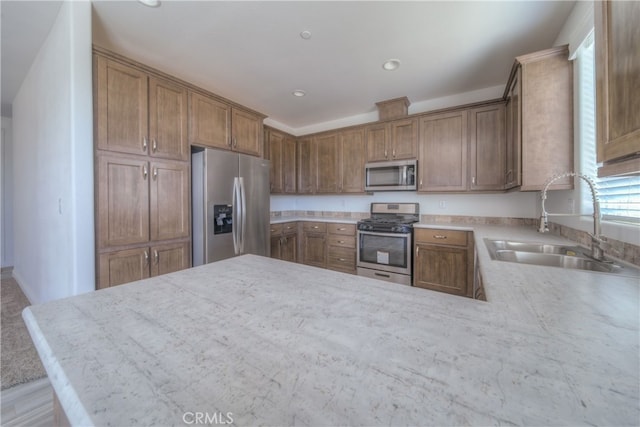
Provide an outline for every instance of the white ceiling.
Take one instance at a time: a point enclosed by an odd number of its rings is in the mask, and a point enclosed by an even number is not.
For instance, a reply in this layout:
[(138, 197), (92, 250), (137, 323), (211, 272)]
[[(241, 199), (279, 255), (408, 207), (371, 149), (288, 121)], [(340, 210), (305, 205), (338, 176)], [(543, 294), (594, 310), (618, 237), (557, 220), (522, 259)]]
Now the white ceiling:
[[(375, 102), (405, 96), (413, 103), (505, 84), (515, 56), (551, 47), (573, 7), (574, 1), (452, 1), (444, 2), (354, 1), (331, 2), (295, 1), (273, 2), (172, 1), (164, 0), (159, 8), (149, 8), (135, 1), (97, 1), (93, 0), (93, 35), (94, 43), (149, 65), (268, 115), (271, 120), (291, 130), (301, 129), (314, 124), (375, 111)], [(382, 70), (382, 62), (394, 57), (401, 61), (400, 69), (392, 72)], [(5, 19), (3, 10), (3, 66), (3, 104), (5, 84)], [(296, 98), (290, 93), (298, 88), (307, 92), (306, 97)], [(306, 29), (313, 34), (309, 40), (302, 39), (299, 34)], [(18, 38), (12, 43), (23, 44)]]

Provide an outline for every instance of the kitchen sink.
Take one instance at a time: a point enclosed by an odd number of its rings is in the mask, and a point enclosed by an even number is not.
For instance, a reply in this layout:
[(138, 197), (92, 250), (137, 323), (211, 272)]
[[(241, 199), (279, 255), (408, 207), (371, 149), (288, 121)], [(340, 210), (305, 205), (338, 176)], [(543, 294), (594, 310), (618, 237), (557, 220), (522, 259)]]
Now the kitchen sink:
[(484, 239), (492, 259), (502, 261), (543, 266), (575, 269), (635, 277), (640, 277), (640, 269), (629, 265), (623, 265), (609, 261), (601, 261), (591, 258), (586, 250), (578, 246), (561, 245), (503, 240)]

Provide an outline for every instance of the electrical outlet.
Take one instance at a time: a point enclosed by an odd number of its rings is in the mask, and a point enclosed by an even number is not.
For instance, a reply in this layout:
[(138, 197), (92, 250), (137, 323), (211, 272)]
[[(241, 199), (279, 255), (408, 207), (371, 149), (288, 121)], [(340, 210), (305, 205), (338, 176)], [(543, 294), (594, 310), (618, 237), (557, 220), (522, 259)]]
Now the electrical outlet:
[(573, 198), (569, 198), (567, 201), (568, 207), (568, 212), (572, 214), (576, 213), (575, 212), (575, 203)]
[(446, 201), (442, 200), (440, 201), (439, 202), (439, 208), (444, 209), (446, 208)]

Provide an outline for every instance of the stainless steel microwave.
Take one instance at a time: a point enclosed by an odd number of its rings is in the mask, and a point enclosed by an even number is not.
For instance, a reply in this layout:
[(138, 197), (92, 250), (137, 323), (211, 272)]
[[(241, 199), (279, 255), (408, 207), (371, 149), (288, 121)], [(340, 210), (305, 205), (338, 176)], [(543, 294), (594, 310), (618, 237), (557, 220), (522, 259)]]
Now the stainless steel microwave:
[(365, 164), (365, 191), (413, 191), (417, 190), (416, 180), (417, 168), (417, 160), (412, 159), (410, 160), (388, 161), (369, 163)]

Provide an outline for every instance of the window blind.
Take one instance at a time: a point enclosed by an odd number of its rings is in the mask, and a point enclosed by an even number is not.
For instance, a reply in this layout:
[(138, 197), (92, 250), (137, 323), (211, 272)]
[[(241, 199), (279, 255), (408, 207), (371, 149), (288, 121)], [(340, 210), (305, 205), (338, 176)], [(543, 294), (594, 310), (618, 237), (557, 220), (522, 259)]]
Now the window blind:
[[(640, 224), (640, 176), (597, 178), (595, 112), (595, 56), (593, 38), (593, 32), (578, 50), (579, 82), (579, 102), (581, 158), (581, 169), (588, 175), (594, 178), (598, 191), (603, 219), (636, 223)], [(583, 207), (590, 203), (591, 197), (588, 187), (583, 185), (582, 192)]]

